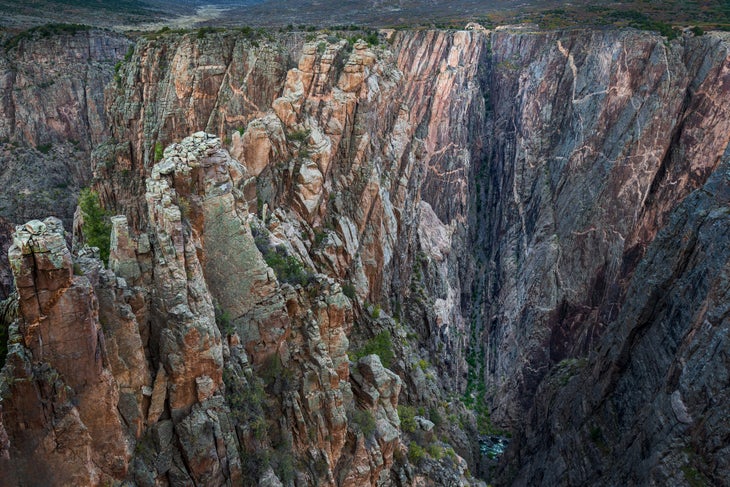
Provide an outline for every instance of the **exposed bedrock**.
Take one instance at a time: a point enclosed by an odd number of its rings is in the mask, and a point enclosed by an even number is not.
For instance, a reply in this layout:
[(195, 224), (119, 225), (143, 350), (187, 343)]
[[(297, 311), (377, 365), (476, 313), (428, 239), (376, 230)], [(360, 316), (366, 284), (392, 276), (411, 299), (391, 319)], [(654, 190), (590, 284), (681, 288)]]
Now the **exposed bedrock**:
[(123, 36), (106, 31), (80, 28), (75, 32), (58, 35), (43, 35), (42, 31), (6, 39), (0, 49), (0, 182), (4, 190), (0, 194), (0, 217), (15, 225), (52, 215), (62, 219), (66, 228), (70, 228), (79, 190), (90, 183), (92, 175), (89, 158), (92, 149), (109, 137), (109, 121), (105, 106), (104, 90), (114, 77), (114, 65), (123, 59), (132, 41)]
[(44, 222), (34, 220), (16, 228), (9, 254), (17, 292), (17, 317), (10, 326), (9, 352), (1, 378), (2, 416), (7, 442), (0, 475), (3, 485), (15, 485), (24, 483), (97, 485), (125, 477), (130, 453), (118, 407), (119, 390), (107, 356), (95, 292), (88, 277), (76, 272), (60, 220), (48, 217)]
[[(88, 133), (96, 192), (114, 216), (108, 270), (88, 247), (69, 252), (58, 220), (34, 221), (17, 229), (10, 252), (18, 305), (1, 395), (0, 461), (32, 462), (35, 445), (65, 433), (51, 427), (63, 420), (79, 431), (73, 462), (59, 443), (42, 443), (50, 471), (57, 461), (71, 482), (96, 483), (115, 479), (138, 485), (468, 485), (467, 469), (480, 474), (479, 433), (510, 430), (514, 437), (495, 481), (534, 485), (727, 482), (727, 342), (727, 155), (730, 127), (728, 34), (715, 33), (672, 40), (633, 30), (533, 32), (526, 28), (486, 30), (383, 32), (380, 46), (323, 35), (252, 36), (243, 32), (163, 33), (141, 38), (105, 89), (105, 109)], [(53, 336), (81, 323), (85, 327), (53, 345)], [(77, 351), (84, 368), (66, 362), (67, 345)], [(106, 407), (88, 413), (86, 390)], [(41, 406), (24, 402), (34, 394), (45, 399)], [(72, 137), (58, 127), (58, 144)], [(99, 100), (97, 85), (81, 83)]]

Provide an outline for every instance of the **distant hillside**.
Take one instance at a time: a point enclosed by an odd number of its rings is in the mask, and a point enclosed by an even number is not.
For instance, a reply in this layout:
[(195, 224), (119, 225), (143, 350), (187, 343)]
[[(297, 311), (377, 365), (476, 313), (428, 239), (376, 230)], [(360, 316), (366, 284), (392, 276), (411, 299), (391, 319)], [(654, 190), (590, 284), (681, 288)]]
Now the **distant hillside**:
[(570, 4), (549, 0), (499, 0), (488, 2), (477, 0), (457, 0), (442, 2), (430, 0), (345, 0), (338, 2), (326, 2), (319, 0), (191, 0), (176, 1), (162, 0), (91, 0), (42, 0), (31, 2), (0, 1), (0, 24), (9, 29), (26, 28), (49, 22), (66, 22), (127, 29), (156, 30), (165, 26), (177, 28), (193, 28), (207, 25), (230, 26), (245, 25), (283, 27), (315, 26), (322, 27), (353, 24), (382, 27), (430, 25), (439, 27), (462, 26), (467, 22), (475, 20), (487, 25), (528, 22), (547, 28), (593, 25), (631, 26), (647, 30), (658, 30), (661, 23), (681, 26), (698, 25), (706, 29), (730, 29), (730, 3), (722, 0), (698, 1), (667, 0), (660, 2), (631, 1), (623, 2), (600, 2), (589, 0), (578, 0)]

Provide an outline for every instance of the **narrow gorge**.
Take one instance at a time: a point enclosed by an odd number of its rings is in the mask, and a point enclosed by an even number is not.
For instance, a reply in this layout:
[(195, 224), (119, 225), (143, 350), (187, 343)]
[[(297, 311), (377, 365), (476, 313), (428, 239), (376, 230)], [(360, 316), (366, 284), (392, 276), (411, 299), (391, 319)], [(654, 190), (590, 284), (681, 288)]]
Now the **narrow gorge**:
[[(259, 32), (243, 29), (157, 32), (132, 39), (110, 31), (81, 28), (48, 36), (30, 33), (6, 42), (0, 54), (0, 182), (0, 247), (0, 326), (7, 350), (0, 378), (0, 485), (224, 486), (723, 485), (730, 480), (730, 234), (730, 33), (712, 32), (672, 39), (633, 29), (541, 31), (526, 25), (485, 29), (472, 23), (464, 30), (380, 30), (379, 41), (348, 38), (337, 33)], [(102, 243), (89, 229), (102, 227)]]

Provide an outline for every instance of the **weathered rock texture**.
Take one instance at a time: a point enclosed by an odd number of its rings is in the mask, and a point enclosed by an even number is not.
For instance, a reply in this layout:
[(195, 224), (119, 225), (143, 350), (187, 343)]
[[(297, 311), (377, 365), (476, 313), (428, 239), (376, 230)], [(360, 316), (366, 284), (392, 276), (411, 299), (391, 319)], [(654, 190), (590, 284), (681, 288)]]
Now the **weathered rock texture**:
[[(727, 402), (730, 368), (727, 358), (728, 307), (730, 250), (727, 241), (730, 195), (727, 172), (730, 165), (730, 151), (703, 187), (686, 198), (648, 248), (644, 259), (637, 267), (629, 284), (625, 304), (590, 360), (562, 364), (537, 391), (541, 400), (533, 410), (526, 430), (512, 446), (519, 468), (506, 472), (504, 480), (510, 483), (537, 485), (556, 485), (615, 484), (629, 479), (637, 484), (658, 484), (721, 485), (729, 479)], [(582, 397), (578, 404), (571, 398)]]
[[(122, 60), (131, 42), (122, 36), (96, 30), (83, 29), (58, 35), (43, 35), (42, 31), (9, 39), (0, 50), (0, 161), (0, 217), (16, 224), (53, 215), (63, 220), (66, 228), (70, 228), (80, 188), (89, 184), (92, 174), (88, 159), (92, 149), (109, 137), (109, 122), (105, 108), (104, 89), (113, 80), (115, 63)], [(1, 274), (7, 267), (4, 251), (0, 263)]]
[(18, 319), (11, 326), (10, 350), (0, 380), (2, 387), (2, 415), (9, 446), (2, 460), (2, 484), (9, 485), (28, 483), (97, 485), (123, 479), (126, 473), (129, 451), (118, 410), (119, 392), (107, 359), (94, 291), (87, 277), (75, 275), (71, 255), (64, 239), (64, 231), (59, 219), (49, 218), (42, 222), (34, 220), (16, 229), (9, 255), (18, 294)]
[[(5, 300), (11, 293), (13, 289), (13, 277), (9, 265), (0, 264), (0, 300)], [(12, 240), (11, 236), (13, 227), (8, 221), (1, 217), (0, 218), (0, 252), (2, 252), (2, 256), (6, 256), (9, 249), (12, 244)], [(0, 262), (4, 262), (1, 259)]]
[(519, 423), (532, 403), (534, 391), (548, 370), (563, 359), (582, 356), (592, 349), (621, 311), (629, 280), (658, 229), (662, 228), (678, 202), (707, 179), (716, 167), (728, 143), (730, 111), (722, 107), (730, 85), (727, 44), (718, 35), (667, 44), (639, 32), (624, 32), (521, 35), (493, 33), (492, 79), (490, 97), (494, 135), (480, 181), (483, 200), (486, 230), (480, 238), (486, 251), (484, 268), (487, 342), (487, 386), (497, 393), (495, 416), (500, 422)]
[[(306, 42), (298, 35), (255, 39), (243, 32), (157, 35), (140, 41), (106, 93), (110, 136), (93, 150), (95, 185), (104, 205), (114, 213), (109, 271), (83, 249), (77, 258), (97, 299), (111, 383), (132, 455), (106, 474), (140, 485), (422, 485), (464, 483), (465, 461), (475, 473), (480, 462), (476, 435), (499, 427), (515, 434), (498, 481), (528, 485), (727, 482), (726, 371), (727, 162), (721, 162), (730, 138), (728, 37), (717, 33), (671, 41), (632, 30), (536, 32), (524, 29), (392, 32), (380, 47), (322, 35)], [(17, 391), (3, 397), (0, 456), (17, 456), (16, 402), (28, 392)], [(432, 447), (422, 462), (411, 462), (420, 446), (444, 439), (456, 449), (443, 457)], [(32, 288), (17, 280), (22, 319), (33, 319)], [(403, 426), (396, 412), (399, 402), (432, 418)], [(17, 333), (26, 338), (25, 355), (37, 353), (33, 334), (21, 326)]]

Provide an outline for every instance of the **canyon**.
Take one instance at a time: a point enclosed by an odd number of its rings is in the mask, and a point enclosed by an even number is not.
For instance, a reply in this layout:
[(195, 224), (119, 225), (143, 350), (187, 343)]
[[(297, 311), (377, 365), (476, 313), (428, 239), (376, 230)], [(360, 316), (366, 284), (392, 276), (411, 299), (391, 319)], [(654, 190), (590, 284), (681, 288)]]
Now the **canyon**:
[[(0, 181), (0, 245), (7, 258), (0, 267), (0, 321), (8, 343), (0, 380), (0, 485), (339, 485), (722, 485), (730, 479), (728, 449), (730, 193), (730, 35), (721, 31), (672, 39), (632, 29), (541, 31), (528, 25), (487, 29), (472, 23), (464, 30), (380, 30), (378, 43), (335, 32), (163, 31), (131, 39), (115, 32), (83, 28), (47, 36), (28, 34), (6, 44), (0, 53), (3, 98), (0, 104)], [(108, 249), (99, 249), (88, 230), (98, 215), (77, 204), (80, 193), (92, 197), (107, 220)], [(509, 444), (503, 454), (483, 453), (485, 440)]]

